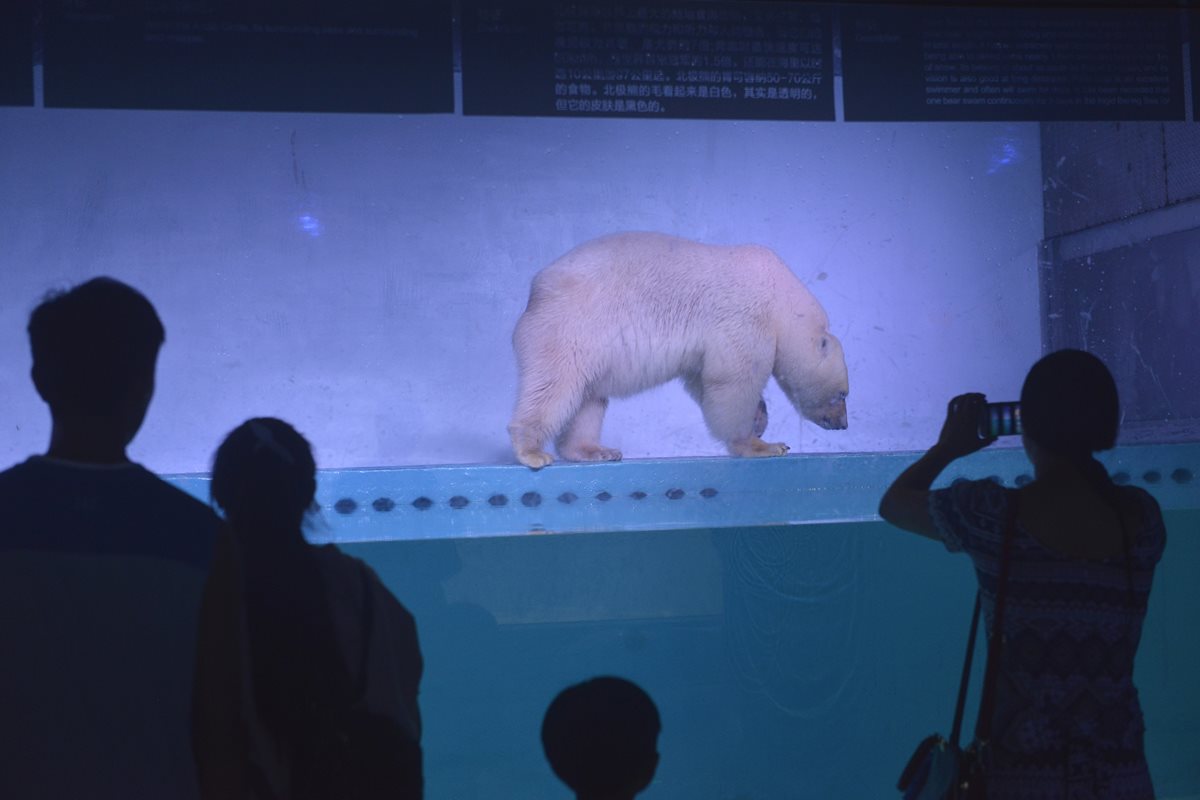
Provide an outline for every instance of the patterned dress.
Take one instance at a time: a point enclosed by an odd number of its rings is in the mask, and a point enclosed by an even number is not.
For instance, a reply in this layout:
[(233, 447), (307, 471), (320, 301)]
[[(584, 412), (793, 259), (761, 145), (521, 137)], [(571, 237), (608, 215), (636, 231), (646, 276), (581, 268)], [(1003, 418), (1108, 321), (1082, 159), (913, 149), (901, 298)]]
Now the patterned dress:
[[(1130, 560), (1123, 554), (1104, 560), (1075, 559), (1044, 546), (1018, 523), (1012, 545), (999, 676), (997, 681), (989, 774), (989, 798), (1032, 800), (1153, 800), (1154, 794), (1143, 750), (1143, 719), (1132, 673), (1154, 571), (1164, 549), (1165, 533), (1158, 504), (1146, 491), (1129, 487), (1121, 489), (1141, 502), (1141, 518), (1136, 530), (1127, 531), (1133, 540)], [(966, 551), (975, 565), (987, 630), (992, 630), (1001, 551), (1010, 493), (994, 481), (957, 481), (949, 488), (931, 492), (929, 510), (940, 536), (950, 552)]]

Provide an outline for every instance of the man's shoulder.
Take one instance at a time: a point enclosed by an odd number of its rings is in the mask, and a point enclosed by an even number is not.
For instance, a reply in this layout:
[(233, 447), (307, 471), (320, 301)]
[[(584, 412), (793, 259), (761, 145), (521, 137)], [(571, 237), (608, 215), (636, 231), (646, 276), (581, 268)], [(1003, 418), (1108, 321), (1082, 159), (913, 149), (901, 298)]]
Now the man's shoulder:
[(210, 559), (220, 521), (211, 507), (138, 464), (127, 487), (131, 513), (139, 517), (147, 528), (157, 528), (161, 521), (168, 520), (175, 549), (180, 549), (179, 555), (186, 553), (188, 560), (199, 559), (206, 563)]
[(0, 471), (0, 491), (11, 491), (16, 487), (32, 479), (36, 468), (36, 459), (32, 457), (24, 461), (20, 462)]
[(200, 524), (211, 527), (217, 519), (212, 507), (180, 488), (140, 465), (136, 465), (133, 472), (134, 478), (131, 488), (161, 505), (170, 507), (174, 513), (184, 517), (192, 517)]
[(16, 495), (66, 489), (74, 495), (84, 494), (90, 491), (101, 491), (122, 502), (128, 502), (131, 507), (151, 507), (169, 510), (174, 518), (193, 518), (197, 523), (210, 526), (217, 518), (210, 506), (160, 477), (140, 464), (131, 463), (114, 466), (97, 466), (58, 461), (40, 456), (33, 457), (0, 472), (0, 494)]
[(91, 466), (35, 457), (0, 473), (0, 502), (9, 511), (6, 524), (0, 532), (0, 541), (7, 549), (34, 549), (100, 555), (141, 555), (163, 557), (199, 565), (209, 563), (219, 521), (210, 507), (139, 465)]

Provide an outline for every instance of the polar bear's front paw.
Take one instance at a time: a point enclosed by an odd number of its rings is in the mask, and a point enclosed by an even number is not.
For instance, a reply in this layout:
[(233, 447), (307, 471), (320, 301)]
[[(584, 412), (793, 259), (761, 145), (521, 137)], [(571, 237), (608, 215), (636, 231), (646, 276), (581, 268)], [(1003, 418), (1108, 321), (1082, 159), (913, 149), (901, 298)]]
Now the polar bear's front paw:
[(620, 461), (622, 457), (622, 451), (594, 444), (572, 446), (560, 449), (559, 453), (564, 459), (572, 461)]
[(540, 469), (552, 463), (554, 459), (549, 453), (539, 450), (525, 450), (517, 453), (517, 458), (520, 463), (535, 470)]
[(786, 455), (790, 449), (788, 445), (782, 442), (768, 443), (756, 437), (729, 443), (729, 450), (734, 455), (744, 457), (769, 457)]

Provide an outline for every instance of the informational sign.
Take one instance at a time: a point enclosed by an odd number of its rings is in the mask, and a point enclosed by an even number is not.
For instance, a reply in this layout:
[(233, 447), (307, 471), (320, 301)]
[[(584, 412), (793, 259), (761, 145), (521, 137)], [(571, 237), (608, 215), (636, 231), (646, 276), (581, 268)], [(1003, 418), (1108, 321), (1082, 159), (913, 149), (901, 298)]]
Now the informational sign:
[(551, 0), (462, 0), (463, 113), (471, 115), (580, 116), (658, 118), (834, 120), (831, 17), (825, 8), (799, 3), (741, 2), (606, 2), (562, 3)]
[(1192, 108), (1193, 112), (1192, 121), (1200, 121), (1200, 4), (1196, 4), (1194, 8), (1189, 12), (1189, 28), (1191, 32), (1190, 53), (1191, 68)]
[(849, 121), (1182, 120), (1184, 116), (1181, 13), (1171, 9), (1085, 9), (900, 7), (841, 7), (845, 118)]
[(33, 17), (31, 0), (17, 0), (9, 3), (0, 3), (0, 106), (31, 106), (34, 100), (33, 91)]
[(47, 0), (44, 86), (46, 106), (61, 107), (333, 112), (432, 113), (453, 111), (453, 59), (450, 3), (439, 0), (380, 2), (373, 0), (187, 0)]

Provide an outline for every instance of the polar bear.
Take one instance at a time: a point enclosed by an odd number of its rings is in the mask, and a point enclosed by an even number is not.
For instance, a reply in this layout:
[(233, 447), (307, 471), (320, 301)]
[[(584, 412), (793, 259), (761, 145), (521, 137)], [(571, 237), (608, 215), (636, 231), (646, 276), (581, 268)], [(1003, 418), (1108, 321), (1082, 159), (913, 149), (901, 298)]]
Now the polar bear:
[(553, 262), (534, 277), (527, 306), (517, 323), (512, 337), (519, 370), (518, 400), (508, 429), (517, 460), (536, 470), (554, 461), (543, 445), (554, 438), (560, 457), (572, 461), (616, 461), (622, 453), (599, 444), (601, 424), (610, 397), (630, 396), (678, 377), (700, 406), (709, 431), (735, 456), (773, 456), (787, 453), (788, 445), (762, 441), (766, 410), (760, 397), (771, 374), (801, 415), (827, 429), (847, 429), (848, 376), (841, 343), (829, 330), (823, 307), (774, 252), (758, 245), (714, 246), (658, 233), (632, 232), (609, 235), (584, 243)]

